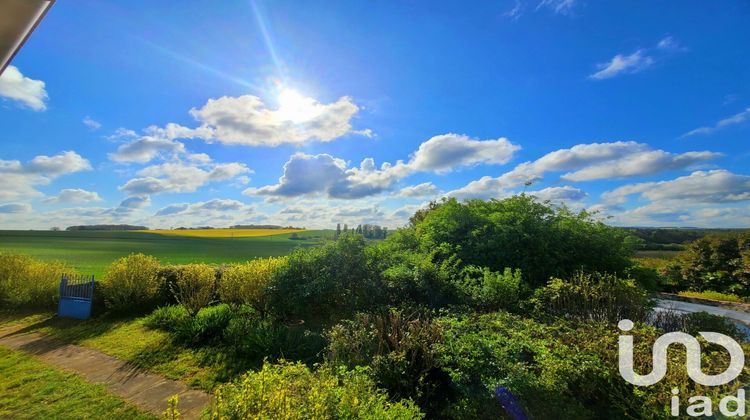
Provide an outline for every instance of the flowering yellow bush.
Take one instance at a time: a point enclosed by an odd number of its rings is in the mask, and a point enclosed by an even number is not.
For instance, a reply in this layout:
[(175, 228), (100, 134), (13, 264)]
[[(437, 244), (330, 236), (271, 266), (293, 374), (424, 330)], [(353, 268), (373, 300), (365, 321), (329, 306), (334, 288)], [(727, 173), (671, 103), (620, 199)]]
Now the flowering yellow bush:
[(67, 264), (60, 262), (48, 262), (40, 261), (26, 255), (0, 253), (0, 306), (7, 307), (18, 307), (25, 306), (46, 307), (53, 306), (58, 299), (60, 281), (63, 274), (74, 274), (75, 270)]
[(220, 292), (221, 300), (226, 303), (245, 304), (252, 306), (262, 314), (266, 312), (268, 303), (267, 287), (272, 277), (278, 268), (287, 261), (287, 257), (271, 257), (252, 260), (245, 263), (230, 265), (224, 269), (221, 279)]
[(109, 309), (120, 312), (137, 310), (146, 308), (152, 305), (157, 296), (159, 288), (158, 274), (160, 267), (159, 261), (154, 257), (139, 253), (118, 259), (112, 263), (105, 277), (104, 290), (106, 304)]
[(248, 373), (236, 382), (224, 385), (216, 391), (212, 411), (212, 419), (244, 419), (248, 418), (269, 419), (311, 419), (334, 418), (361, 419), (420, 419), (424, 416), (411, 401), (389, 402), (384, 391), (377, 389), (370, 378), (361, 370), (350, 371), (334, 369), (326, 365), (313, 372), (302, 363), (283, 363), (279, 364), (265, 364), (260, 371)]
[(183, 305), (190, 315), (195, 316), (201, 309), (210, 305), (214, 300), (216, 289), (216, 271), (213, 266), (204, 264), (189, 264), (176, 267), (178, 268), (173, 291), (175, 298), (179, 304)]

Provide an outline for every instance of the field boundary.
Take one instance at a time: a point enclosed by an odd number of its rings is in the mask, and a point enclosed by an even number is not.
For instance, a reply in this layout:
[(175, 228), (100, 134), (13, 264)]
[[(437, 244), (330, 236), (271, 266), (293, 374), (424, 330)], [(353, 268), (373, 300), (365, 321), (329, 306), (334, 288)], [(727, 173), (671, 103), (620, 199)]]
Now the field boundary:
[(677, 294), (667, 293), (660, 292), (662, 293), (658, 293), (658, 297), (662, 299), (679, 301), (691, 303), (702, 304), (712, 306), (725, 308), (750, 313), (750, 304), (722, 301), (702, 298), (683, 296)]

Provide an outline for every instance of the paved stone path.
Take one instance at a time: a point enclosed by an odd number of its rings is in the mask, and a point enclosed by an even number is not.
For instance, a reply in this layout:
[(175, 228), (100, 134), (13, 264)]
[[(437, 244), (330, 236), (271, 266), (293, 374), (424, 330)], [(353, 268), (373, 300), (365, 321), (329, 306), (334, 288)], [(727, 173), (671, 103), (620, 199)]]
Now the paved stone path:
[(112, 393), (146, 411), (159, 415), (167, 408), (169, 398), (177, 394), (179, 398), (178, 409), (184, 419), (198, 419), (205, 407), (210, 404), (210, 395), (202, 391), (191, 389), (181, 382), (167, 379), (162, 376), (137, 370), (126, 362), (93, 349), (65, 343), (57, 339), (35, 332), (23, 333), (24, 324), (0, 329), (0, 345), (9, 348), (26, 352), (36, 356), (46, 363), (77, 374), (92, 383), (102, 384)]

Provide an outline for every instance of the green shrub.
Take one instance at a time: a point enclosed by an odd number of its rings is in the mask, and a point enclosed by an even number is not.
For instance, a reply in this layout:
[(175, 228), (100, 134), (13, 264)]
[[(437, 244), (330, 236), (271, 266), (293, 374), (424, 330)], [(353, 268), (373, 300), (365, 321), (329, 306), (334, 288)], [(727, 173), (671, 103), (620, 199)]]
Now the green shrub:
[(706, 312), (684, 313), (668, 310), (659, 310), (654, 313), (650, 321), (651, 324), (665, 332), (673, 332), (678, 331), (687, 333), (691, 335), (697, 336), (699, 332), (705, 331), (721, 333), (734, 338), (742, 342), (746, 337), (733, 322), (721, 316), (713, 315)]
[(631, 259), (634, 252), (628, 233), (624, 230), (606, 225), (587, 212), (574, 212), (564, 207), (538, 201), (532, 196), (522, 194), (502, 200), (473, 200), (461, 202), (455, 199), (447, 199), (430, 205), (427, 209), (418, 211), (410, 221), (410, 226), (404, 230), (414, 231), (407, 235), (392, 235), (385, 240), (399, 243), (403, 248), (433, 255), (438, 263), (450, 258), (457, 258), (462, 264), (488, 268), (493, 271), (501, 271), (508, 267), (521, 269), (526, 281), (534, 288), (542, 286), (552, 277), (569, 277), (579, 270), (609, 272), (622, 272), (632, 264)]
[(568, 280), (552, 279), (546, 287), (537, 290), (531, 301), (535, 307), (537, 313), (585, 320), (604, 321), (615, 323), (622, 319), (630, 319), (634, 321), (646, 321), (652, 305), (646, 291), (639, 288), (633, 280), (619, 278), (613, 275), (596, 273), (586, 273), (580, 272)]
[(239, 419), (249, 418), (286, 419), (354, 418), (371, 419), (418, 419), (424, 417), (411, 401), (390, 402), (384, 392), (377, 389), (367, 375), (359, 370), (353, 371), (337, 370), (324, 366), (314, 372), (302, 364), (283, 363), (281, 364), (265, 364), (260, 371), (248, 373), (236, 382), (222, 386), (216, 391), (212, 411), (212, 418), (222, 419), (226, 418)]
[(189, 321), (190, 316), (186, 309), (182, 306), (176, 305), (171, 305), (158, 308), (149, 315), (145, 320), (145, 325), (151, 328), (164, 330), (167, 331), (174, 331), (180, 325)]
[(255, 316), (239, 316), (233, 318), (229, 323), (224, 333), (224, 343), (232, 349), (237, 356), (252, 363), (259, 363), (265, 359), (272, 361), (283, 359), (301, 361), (308, 363), (319, 360), (319, 354), (325, 346), (325, 342), (321, 335), (307, 330), (300, 325), (288, 326), (269, 319), (262, 319)]
[(63, 274), (74, 274), (75, 270), (67, 264), (60, 262), (43, 262), (26, 255), (0, 253), (0, 306), (13, 308), (24, 307), (53, 308), (59, 298), (59, 286)]
[(289, 255), (287, 263), (281, 265), (269, 286), (271, 308), (277, 317), (288, 320), (303, 320), (310, 326), (326, 325), (350, 316), (357, 311), (374, 307), (382, 302), (382, 288), (378, 273), (374, 268), (362, 235), (343, 235), (336, 241), (314, 248), (298, 248)]
[(195, 316), (201, 309), (206, 307), (215, 301), (216, 285), (216, 271), (214, 267), (206, 264), (188, 264), (176, 267), (176, 275), (175, 282), (172, 289), (176, 301), (184, 307), (191, 316)]
[[(611, 324), (559, 319), (548, 325), (504, 313), (495, 313), (478, 316), (448, 317), (437, 320), (443, 327), (444, 344), (439, 349), (439, 365), (447, 372), (458, 395), (442, 413), (442, 417), (463, 418), (502, 418), (499, 407), (492, 394), (497, 386), (507, 386), (532, 418), (588, 419), (611, 418), (668, 418), (672, 387), (680, 388), (680, 395), (705, 395), (712, 399), (715, 407), (720, 397), (734, 393), (748, 381), (748, 369), (735, 381), (720, 387), (705, 387), (692, 381), (685, 372), (685, 347), (671, 346), (667, 374), (663, 380), (650, 387), (638, 387), (627, 383), (618, 373), (618, 337), (621, 331)], [(638, 323), (630, 333), (634, 338), (634, 367), (636, 372), (643, 374), (651, 371), (653, 343), (663, 332)], [(708, 374), (715, 374), (725, 370), (730, 356), (719, 346), (703, 346), (702, 370)]]
[(522, 280), (521, 271), (507, 268), (501, 273), (492, 271), (488, 268), (481, 268), (473, 266), (468, 266), (463, 269), (459, 287), (465, 296), (465, 300), (473, 307), (482, 311), (496, 311), (500, 309), (513, 309), (519, 300), (520, 288)]
[(327, 350), (328, 360), (334, 364), (341, 364), (349, 368), (360, 366), (368, 366), (371, 374), (377, 385), (386, 389), (393, 398), (413, 398), (427, 414), (437, 414), (437, 408), (449, 394), (449, 379), (437, 364), (437, 348), (443, 339), (441, 326), (427, 318), (416, 315), (407, 315), (399, 311), (391, 311), (384, 315), (358, 314), (354, 320), (342, 322), (326, 332), (329, 343)]
[(157, 298), (159, 289), (158, 273), (160, 268), (159, 262), (156, 258), (139, 253), (120, 258), (111, 264), (105, 276), (103, 291), (107, 307), (114, 312), (134, 312), (152, 309), (159, 303)]
[(285, 256), (255, 259), (243, 264), (234, 264), (224, 267), (222, 271), (219, 292), (222, 301), (226, 303), (251, 305), (263, 316), (268, 311), (268, 288), (273, 276), (286, 260)]

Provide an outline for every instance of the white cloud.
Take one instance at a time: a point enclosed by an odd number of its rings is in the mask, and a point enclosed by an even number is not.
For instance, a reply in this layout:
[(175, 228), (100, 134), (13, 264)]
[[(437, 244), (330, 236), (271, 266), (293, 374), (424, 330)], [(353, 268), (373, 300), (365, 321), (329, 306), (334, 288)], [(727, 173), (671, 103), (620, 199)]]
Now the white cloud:
[(439, 193), (439, 189), (431, 182), (427, 182), (416, 185), (404, 187), (396, 195), (400, 197), (412, 198), (431, 197), (435, 196)]
[(245, 164), (237, 163), (204, 164), (190, 163), (178, 161), (174, 161), (156, 165), (149, 166), (138, 171), (139, 178), (131, 179), (118, 188), (132, 195), (148, 195), (169, 192), (175, 192), (179, 193), (192, 192), (209, 183), (228, 180), (252, 172)]
[(86, 116), (82, 121), (82, 123), (90, 129), (90, 130), (95, 131), (102, 127), (102, 124), (88, 116)]
[(673, 180), (624, 185), (601, 195), (606, 203), (617, 204), (626, 203), (629, 196), (638, 194), (641, 198), (660, 203), (669, 202), (708, 203), (720, 203), (746, 201), (750, 199), (750, 176), (735, 174), (725, 170), (713, 170), (709, 171), (697, 171), (685, 176), (679, 177)]
[(561, 187), (550, 187), (537, 191), (532, 191), (527, 194), (532, 195), (542, 201), (562, 202), (577, 201), (583, 200), (587, 195), (583, 190), (569, 186), (565, 186)]
[(216, 99), (210, 99), (202, 108), (194, 108), (189, 112), (201, 125), (196, 132), (186, 136), (199, 137), (209, 141), (216, 141), (227, 144), (255, 146), (276, 146), (287, 143), (298, 144), (310, 141), (328, 142), (347, 134), (358, 134), (370, 137), (374, 134), (369, 130), (352, 130), (351, 119), (361, 110), (350, 97), (345, 96), (332, 103), (324, 104), (312, 98), (294, 97), (294, 104), (283, 105), (277, 109), (270, 109), (258, 96), (244, 95), (237, 97), (226, 96)]
[(49, 203), (83, 203), (95, 201), (102, 201), (102, 198), (95, 192), (88, 191), (83, 189), (64, 189), (56, 196), (45, 199), (44, 202)]
[(465, 135), (449, 133), (432, 137), (420, 145), (409, 164), (415, 171), (432, 171), (440, 173), (448, 172), (458, 167), (482, 164), (506, 164), (521, 147), (512, 143), (507, 138), (499, 138), (495, 140), (484, 140), (472, 139)]
[(507, 162), (520, 147), (511, 143), (505, 137), (494, 140), (480, 140), (472, 139), (465, 135), (446, 134), (433, 137), (422, 143), (409, 162), (398, 161), (394, 164), (384, 162), (378, 169), (372, 157), (363, 159), (359, 167), (349, 167), (346, 161), (327, 154), (311, 155), (300, 153), (291, 156), (284, 166), (284, 173), (278, 184), (247, 189), (244, 194), (283, 197), (294, 197), (304, 195), (324, 194), (332, 198), (360, 198), (381, 193), (390, 190), (400, 180), (416, 172), (425, 171), (444, 173), (463, 166), (482, 164), (502, 164)]
[(27, 213), (31, 212), (32, 208), (30, 204), (24, 203), (9, 203), (7, 204), (0, 204), (0, 214), (8, 214)]
[(123, 163), (146, 163), (160, 156), (172, 156), (185, 153), (185, 146), (180, 142), (169, 139), (146, 135), (119, 146), (116, 152), (108, 154), (111, 161)]
[(302, 153), (295, 153), (284, 166), (284, 173), (278, 184), (257, 188), (246, 189), (244, 193), (248, 195), (260, 195), (284, 197), (324, 194), (331, 198), (338, 198), (349, 199), (360, 198), (380, 193), (389, 189), (399, 180), (410, 173), (410, 169), (400, 161), (395, 165), (385, 163), (377, 170), (373, 158), (365, 158), (358, 167), (349, 168), (345, 161), (327, 154), (309, 155)]
[(580, 144), (567, 149), (560, 149), (549, 153), (536, 160), (519, 164), (512, 170), (497, 177), (486, 176), (446, 194), (460, 199), (479, 198), (499, 198), (511, 194), (512, 189), (539, 181), (546, 173), (568, 171), (561, 175), (561, 179), (569, 181), (586, 181), (650, 175), (663, 171), (685, 169), (701, 164), (721, 156), (720, 154), (708, 151), (690, 152), (678, 154), (652, 149), (646, 144), (631, 141), (627, 142), (619, 142)]
[(750, 108), (748, 108), (743, 111), (729, 117), (719, 120), (715, 125), (700, 127), (686, 133), (681, 137), (687, 137), (697, 135), (708, 135), (727, 127), (734, 125), (740, 124), (750, 119)]
[(624, 74), (632, 74), (640, 72), (654, 65), (656, 62), (665, 58), (670, 54), (686, 50), (672, 37), (668, 36), (659, 41), (654, 48), (641, 48), (629, 54), (617, 54), (607, 62), (601, 63), (597, 65), (598, 71), (588, 76), (591, 80), (602, 80), (612, 78)]
[(56, 178), (63, 175), (92, 169), (90, 163), (85, 159), (73, 151), (67, 151), (53, 156), (40, 155), (23, 165), (19, 160), (8, 161), (0, 159), (0, 177), (3, 181), (3, 187), (0, 191), (0, 200), (8, 200), (27, 199), (43, 195), (35, 189), (35, 185), (46, 185)]
[(11, 65), (7, 67), (0, 77), (0, 96), (17, 102), (24, 106), (36, 111), (42, 111), (46, 110), (46, 102), (48, 98), (44, 82), (40, 80), (34, 80), (23, 75), (16, 67)]

